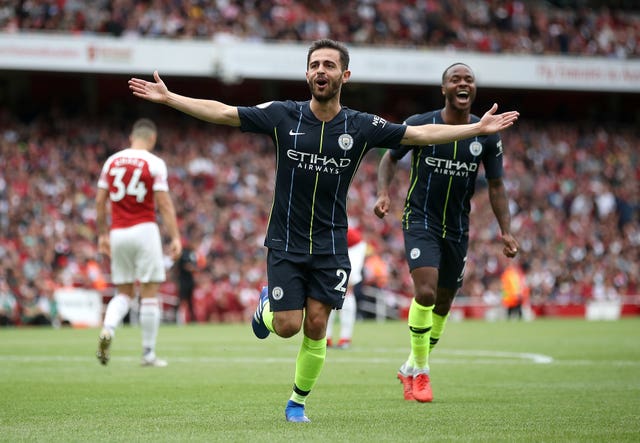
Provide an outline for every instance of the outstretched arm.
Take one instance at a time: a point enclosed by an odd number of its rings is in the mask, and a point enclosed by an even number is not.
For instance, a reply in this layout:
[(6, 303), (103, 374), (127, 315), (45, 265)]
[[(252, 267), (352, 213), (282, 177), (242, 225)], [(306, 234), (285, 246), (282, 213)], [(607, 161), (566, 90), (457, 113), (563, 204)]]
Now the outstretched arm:
[(518, 254), (519, 245), (516, 239), (511, 233), (511, 220), (505, 188), (502, 179), (488, 179), (489, 188), (488, 186), (490, 203), (501, 230), (503, 245), (503, 254), (511, 259)]
[(397, 168), (397, 161), (390, 156), (390, 151), (387, 150), (380, 161), (378, 167), (377, 190), (377, 195), (378, 197), (374, 207), (375, 214), (381, 219), (388, 214), (390, 207), (389, 187), (395, 175)]
[(214, 100), (197, 99), (184, 96), (169, 91), (167, 87), (160, 77), (157, 70), (153, 74), (155, 82), (150, 82), (142, 79), (132, 78), (128, 81), (129, 87), (134, 95), (149, 101), (166, 105), (184, 113), (199, 119), (213, 123), (237, 127), (240, 126), (240, 120), (237, 108)]
[(409, 145), (441, 144), (468, 138), (479, 135), (491, 134), (510, 127), (517, 119), (520, 114), (516, 111), (511, 111), (495, 115), (499, 105), (494, 104), (490, 110), (486, 112), (480, 121), (476, 123), (461, 125), (431, 124), (419, 126), (408, 126), (404, 136), (401, 141), (402, 144)]

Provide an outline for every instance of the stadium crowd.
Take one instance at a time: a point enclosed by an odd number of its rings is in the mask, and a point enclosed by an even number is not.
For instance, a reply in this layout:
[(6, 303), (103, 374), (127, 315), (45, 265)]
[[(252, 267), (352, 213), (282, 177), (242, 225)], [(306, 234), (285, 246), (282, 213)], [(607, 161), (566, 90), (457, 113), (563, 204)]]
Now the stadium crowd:
[[(518, 260), (526, 268), (532, 303), (583, 303), (589, 299), (639, 293), (640, 242), (639, 191), (640, 165), (637, 150), (640, 140), (634, 128), (556, 123), (537, 124), (525, 121), (503, 134), (506, 157), (506, 181), (511, 202), (514, 232), (521, 244), (522, 254)], [(0, 109), (0, 273), (0, 318), (5, 311), (22, 314), (21, 323), (64, 321), (56, 318), (52, 294), (57, 287), (84, 287), (109, 293), (107, 262), (97, 255), (94, 198), (101, 164), (110, 153), (127, 145), (126, 122), (68, 115), (53, 107), (29, 121), (22, 121), (6, 109)], [(194, 121), (166, 120), (160, 122), (160, 140), (156, 151), (168, 162), (172, 192), (183, 236), (193, 242), (202, 258), (194, 298), (199, 301), (198, 320), (230, 321), (244, 319), (252, 312), (258, 292), (265, 281), (265, 249), (262, 244), (269, 214), (274, 170), (271, 142), (264, 138)], [(398, 173), (393, 216), (380, 220), (373, 215), (378, 154), (372, 152), (364, 161), (349, 194), (350, 223), (360, 227), (369, 246), (365, 282), (411, 298), (411, 281), (405, 261), (399, 220), (408, 178), (406, 169)], [(471, 244), (462, 296), (481, 298), (494, 290), (505, 263), (500, 253), (499, 230), (492, 214), (482, 182), (473, 202)]]
[[(25, 0), (19, 2), (0, 0), (0, 32), (11, 33), (33, 31), (110, 35), (125, 38), (154, 38), (269, 41), (308, 41), (327, 36), (354, 45), (405, 46), (496, 53), (596, 55), (634, 59), (640, 55), (640, 11), (601, 7), (559, 8), (548, 2), (518, 0), (432, 1), (319, 0), (315, 2), (284, 0), (95, 0)], [(506, 176), (513, 216), (513, 227), (523, 249), (519, 261), (526, 270), (532, 303), (583, 303), (589, 299), (639, 293), (640, 242), (638, 133), (633, 127), (559, 123), (539, 125), (525, 120), (503, 135), (506, 152)], [(125, 122), (71, 115), (54, 106), (30, 119), (20, 119), (8, 109), (0, 108), (0, 276), (0, 323), (61, 324), (52, 293), (59, 287), (93, 288), (110, 295), (108, 262), (96, 252), (94, 197), (100, 166), (110, 153), (127, 145)], [(194, 294), (198, 320), (233, 321), (249, 316), (265, 278), (265, 251), (262, 244), (269, 214), (274, 167), (269, 140), (198, 122), (162, 120), (158, 151), (170, 167), (170, 183), (185, 242), (194, 243), (201, 259)], [(411, 279), (406, 265), (399, 217), (407, 187), (396, 187), (395, 216), (380, 221), (373, 215), (378, 155), (371, 153), (363, 163), (350, 192), (350, 222), (360, 227), (369, 246), (364, 282), (411, 298)], [(473, 202), (471, 244), (462, 296), (486, 300), (496, 290), (504, 263), (497, 243), (498, 227), (491, 215), (487, 195), (481, 182)], [(397, 183), (407, 182), (406, 168), (397, 176)], [(173, 277), (163, 289), (175, 294)], [(398, 121), (407, 115), (388, 116)]]
[(637, 58), (640, 54), (640, 10), (630, 10), (606, 6), (588, 8), (583, 1), (580, 7), (558, 7), (549, 2), (518, 0), (414, 0), (410, 1), (390, 0), (332, 0), (310, 1), (276, 0), (259, 1), (253, 0), (98, 0), (89, 2), (78, 0), (25, 0), (19, 2), (0, 0), (0, 32), (42, 31), (81, 34), (100, 34), (131, 38), (209, 39), (223, 41), (238, 39), (258, 41), (308, 41), (329, 37), (349, 44), (442, 48), (479, 52), (500, 53), (596, 55), (620, 58)]

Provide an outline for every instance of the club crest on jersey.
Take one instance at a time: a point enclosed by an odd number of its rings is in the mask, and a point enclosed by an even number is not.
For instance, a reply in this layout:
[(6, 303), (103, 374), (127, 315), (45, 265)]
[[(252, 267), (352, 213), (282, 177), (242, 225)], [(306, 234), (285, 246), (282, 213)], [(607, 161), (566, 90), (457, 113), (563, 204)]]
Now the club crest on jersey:
[(483, 149), (483, 147), (481, 143), (477, 141), (473, 141), (470, 145), (469, 148), (471, 153), (475, 156), (479, 156), (481, 153)]
[(338, 141), (340, 148), (346, 151), (352, 149), (353, 145), (353, 137), (350, 135), (345, 133), (339, 136)]
[(273, 288), (271, 294), (274, 300), (278, 300), (282, 299), (283, 295), (283, 289), (280, 287), (277, 286)]

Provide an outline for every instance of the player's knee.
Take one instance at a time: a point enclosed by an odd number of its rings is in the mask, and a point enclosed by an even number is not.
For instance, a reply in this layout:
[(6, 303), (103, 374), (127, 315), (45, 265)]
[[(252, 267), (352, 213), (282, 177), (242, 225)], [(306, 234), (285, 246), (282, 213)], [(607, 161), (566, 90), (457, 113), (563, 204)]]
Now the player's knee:
[(310, 316), (305, 317), (305, 335), (312, 338), (319, 339), (326, 335), (327, 319), (321, 316)]
[(434, 311), (433, 312), (439, 315), (443, 316), (447, 315), (450, 311), (452, 304), (452, 300), (440, 300), (438, 299), (435, 305)]
[(415, 298), (417, 302), (421, 305), (426, 306), (430, 306), (435, 304), (436, 300), (436, 292), (434, 287), (430, 285), (415, 285)]
[(292, 317), (278, 317), (274, 319), (274, 328), (277, 335), (283, 338), (287, 338), (291, 337), (295, 335), (300, 331), (301, 327), (301, 321)]

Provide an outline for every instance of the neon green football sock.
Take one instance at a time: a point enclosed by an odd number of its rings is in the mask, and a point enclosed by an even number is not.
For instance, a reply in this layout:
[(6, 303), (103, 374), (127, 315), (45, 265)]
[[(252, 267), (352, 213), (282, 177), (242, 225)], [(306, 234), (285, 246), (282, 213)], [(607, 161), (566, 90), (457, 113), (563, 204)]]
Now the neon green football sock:
[(410, 330), (411, 350), (415, 362), (414, 366), (419, 369), (428, 368), (428, 360), (429, 348), (431, 329), (433, 325), (433, 312), (434, 305), (428, 306), (422, 306), (413, 298), (410, 308), (408, 319), (408, 325)]
[(413, 368), (414, 366), (415, 368), (415, 358), (413, 352), (413, 350), (412, 349), (407, 359), (405, 364), (409, 367)]
[(304, 404), (308, 395), (318, 379), (326, 358), (326, 337), (320, 340), (312, 340), (304, 335), (296, 361), (295, 382), (293, 392), (290, 399), (297, 403)]
[(433, 319), (433, 326), (431, 331), (430, 342), (430, 350), (432, 350), (438, 342), (442, 335), (444, 329), (446, 325), (447, 320), (449, 316), (449, 313), (443, 316), (438, 314), (434, 312), (432, 315)]
[(270, 303), (271, 302), (267, 301), (264, 306), (262, 315), (263, 321), (268, 330), (275, 333), (275, 331), (273, 327), (273, 323), (274, 315), (270, 308)]

